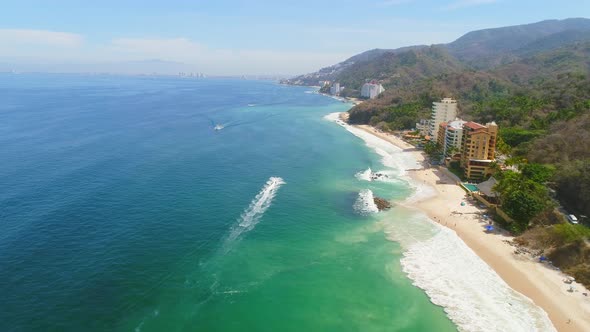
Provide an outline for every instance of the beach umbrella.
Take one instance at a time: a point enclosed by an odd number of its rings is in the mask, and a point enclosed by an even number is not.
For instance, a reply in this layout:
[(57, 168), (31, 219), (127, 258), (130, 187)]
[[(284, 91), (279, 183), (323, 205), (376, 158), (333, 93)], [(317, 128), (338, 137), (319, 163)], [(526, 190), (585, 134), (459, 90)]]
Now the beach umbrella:
[(546, 257), (542, 255), (542, 256), (539, 257), (539, 261), (542, 262), (547, 260), (547, 257)]
[(491, 225), (486, 225), (485, 228), (487, 232), (495, 230), (493, 229), (495, 228)]

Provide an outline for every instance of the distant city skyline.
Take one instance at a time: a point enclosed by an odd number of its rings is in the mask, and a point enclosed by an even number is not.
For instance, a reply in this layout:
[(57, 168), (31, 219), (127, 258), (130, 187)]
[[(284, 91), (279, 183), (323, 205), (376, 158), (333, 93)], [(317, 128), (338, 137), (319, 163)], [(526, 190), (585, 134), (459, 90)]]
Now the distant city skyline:
[(394, 48), (412, 45), (448, 43), (473, 30), (530, 23), (548, 19), (562, 19), (570, 17), (590, 17), (590, 0), (553, 1), (549, 0), (532, 1), (484, 0), (380, 0), (360, 2), (356, 1), (217, 1), (213, 3), (202, 1), (125, 1), (121, 3), (111, 0), (84, 3), (71, 0), (41, 1), (5, 1), (0, 12), (0, 70), (71, 72), (156, 73), (170, 74), (181, 71), (200, 72), (210, 75), (292, 75), (306, 73), (344, 60), (353, 55), (373, 48)]

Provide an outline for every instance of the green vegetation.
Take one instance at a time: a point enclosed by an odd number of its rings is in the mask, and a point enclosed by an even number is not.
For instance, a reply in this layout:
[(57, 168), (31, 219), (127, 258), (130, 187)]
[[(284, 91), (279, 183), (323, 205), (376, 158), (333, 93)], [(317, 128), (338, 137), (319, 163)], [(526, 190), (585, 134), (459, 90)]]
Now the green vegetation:
[(415, 120), (419, 115), (424, 106), (419, 103), (411, 103), (405, 104), (398, 106), (393, 106), (388, 108), (377, 116), (373, 116), (370, 120), (369, 124), (374, 124), (378, 122), (386, 122), (390, 130), (399, 130), (409, 128), (413, 128), (415, 124)]
[(521, 172), (523, 177), (535, 182), (536, 183), (543, 184), (550, 180), (553, 176), (555, 172), (555, 167), (550, 165), (550, 166), (534, 163), (529, 163), (522, 166)]
[(460, 166), (460, 162), (456, 161), (452, 161), (454, 162), (451, 162), (448, 169), (454, 174), (458, 177), (463, 181), (465, 180), (464, 169), (463, 170)]
[[(499, 193), (502, 207), (502, 210), (515, 220), (515, 224), (512, 229), (519, 233), (525, 231), (529, 226), (531, 220), (547, 209), (552, 209), (553, 205), (548, 193), (547, 188), (539, 182), (534, 180), (543, 179), (544, 171), (536, 171), (538, 166), (529, 166), (529, 173), (534, 177), (529, 177), (523, 171), (521, 173), (510, 171), (498, 174), (499, 181), (494, 189)], [(526, 164), (523, 168), (527, 168)]]
[(437, 161), (441, 159), (442, 157), (442, 153), (443, 151), (441, 145), (434, 141), (428, 141), (424, 146), (424, 152), (433, 160)]
[(554, 233), (555, 244), (569, 244), (586, 239), (590, 239), (590, 228), (586, 227), (582, 225), (574, 225), (567, 223), (555, 225), (552, 229), (553, 235)]
[(583, 159), (562, 163), (560, 168), (556, 175), (556, 188), (558, 196), (568, 208), (586, 214), (590, 214), (590, 159)]
[(521, 144), (529, 142), (533, 140), (538, 137), (542, 136), (546, 132), (542, 130), (531, 130), (515, 127), (503, 127), (499, 129), (499, 134), (503, 141), (504, 142), (511, 147), (516, 147)]

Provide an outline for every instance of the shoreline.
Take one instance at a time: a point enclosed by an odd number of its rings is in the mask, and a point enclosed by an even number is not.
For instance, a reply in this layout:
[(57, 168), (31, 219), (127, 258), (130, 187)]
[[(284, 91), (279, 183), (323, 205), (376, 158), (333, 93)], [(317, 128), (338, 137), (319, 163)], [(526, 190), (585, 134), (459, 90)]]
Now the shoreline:
[[(418, 169), (406, 169), (407, 175), (416, 183), (430, 188), (431, 196), (411, 198), (402, 205), (422, 211), (433, 221), (455, 232), (464, 243), (491, 268), (514, 290), (524, 295), (545, 311), (556, 329), (560, 331), (590, 331), (590, 298), (582, 296), (582, 292), (588, 292), (582, 285), (575, 283), (576, 292), (567, 292), (569, 286), (562, 282), (566, 275), (536, 262), (532, 257), (514, 254), (515, 248), (508, 243), (513, 237), (504, 232), (489, 234), (484, 231), (485, 222), (478, 216), (484, 211), (475, 205), (469, 204), (460, 206), (466, 195), (465, 191), (447, 174), (439, 169), (426, 166), (424, 154), (413, 146), (394, 135), (381, 132), (368, 125), (353, 125), (353, 126), (390, 143), (406, 152), (425, 167)], [(346, 122), (348, 113), (340, 113), (340, 120)]]

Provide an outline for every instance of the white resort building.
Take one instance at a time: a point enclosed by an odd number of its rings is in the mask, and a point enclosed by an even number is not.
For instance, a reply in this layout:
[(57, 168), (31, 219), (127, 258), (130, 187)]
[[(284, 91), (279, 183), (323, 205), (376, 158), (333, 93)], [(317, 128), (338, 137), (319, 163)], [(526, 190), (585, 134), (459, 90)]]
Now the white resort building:
[(335, 84), (334, 82), (330, 88), (330, 94), (336, 96), (338, 96), (340, 93), (344, 88), (343, 86), (342, 88), (338, 82), (335, 82)]
[(426, 136), (429, 134), (430, 126), (430, 120), (426, 119), (420, 119), (418, 123), (417, 122), (415, 127), (416, 131), (418, 131), (421, 136)]
[(439, 102), (434, 102), (431, 114), (430, 127), (430, 135), (433, 140), (436, 140), (438, 137), (439, 127), (441, 123), (445, 122), (449, 122), (457, 117), (457, 101), (451, 98), (445, 98)]
[(372, 83), (364, 83), (361, 89), (361, 97), (366, 98), (373, 99), (377, 97), (380, 94), (385, 91), (385, 90), (381, 84), (374, 82), (370, 82)]
[(449, 122), (442, 122), (439, 126), (437, 141), (443, 149), (443, 156), (452, 156), (452, 154), (461, 152), (461, 146), (463, 134), (463, 125), (467, 122), (460, 119), (456, 119)]

